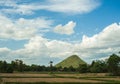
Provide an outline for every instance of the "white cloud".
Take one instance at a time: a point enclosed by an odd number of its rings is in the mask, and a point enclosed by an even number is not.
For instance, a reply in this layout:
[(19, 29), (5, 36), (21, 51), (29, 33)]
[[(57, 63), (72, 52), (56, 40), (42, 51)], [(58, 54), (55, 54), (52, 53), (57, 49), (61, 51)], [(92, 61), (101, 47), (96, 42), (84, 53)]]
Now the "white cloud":
[(82, 55), (87, 58), (91, 57), (92, 58), (101, 58), (105, 56), (109, 56), (109, 54), (116, 53), (120, 50), (120, 38), (119, 40), (120, 36), (119, 34), (120, 32), (120, 24), (114, 23), (105, 28), (104, 29), (103, 31), (91, 37), (83, 36), (82, 42), (80, 44), (76, 44), (77, 52), (81, 52), (81, 56)]
[(73, 14), (75, 13), (79, 14), (78, 13), (80, 14), (89, 12), (96, 8), (99, 4), (100, 3), (98, 3), (94, 0), (47, 0), (51, 3), (49, 5), (44, 8), (47, 10), (58, 12), (69, 13), (73, 13)]
[[(110, 55), (119, 51), (120, 51), (120, 34), (119, 36), (120, 30), (120, 24), (116, 24), (116, 23), (109, 25), (108, 27), (104, 28), (104, 30), (97, 34), (90, 37), (84, 36), (82, 40), (82, 42), (78, 43), (74, 43), (74, 44), (67, 42), (56, 40), (52, 40), (44, 38), (40, 36), (36, 36), (31, 38), (28, 42), (28, 43), (24, 45), (24, 48), (17, 50), (12, 50), (5, 48), (0, 48), (0, 53), (9, 53), (3, 55), (10, 56), (21, 58), (26, 58), (23, 60), (31, 59), (31, 64), (33, 60), (35, 63), (35, 58), (37, 60), (41, 60), (40, 63), (44, 58), (49, 58), (54, 59), (52, 58), (56, 57), (56, 59), (61, 58), (63, 58), (62, 59), (74, 54), (76, 54), (80, 56), (82, 58), (88, 61), (97, 59), (101, 59), (106, 58)], [(48, 61), (48, 59), (47, 60), (43, 60), (44, 62)], [(36, 62), (37, 63), (39, 62), (38, 61)]]
[(83, 36), (82, 43), (80, 44), (84, 47), (91, 48), (95, 47), (99, 48), (103, 47), (107, 48), (109, 45), (109, 47), (116, 46), (120, 45), (119, 43), (120, 41), (119, 37), (120, 38), (119, 32), (120, 34), (120, 24), (114, 23), (108, 26), (109, 27), (104, 28), (104, 30), (98, 34), (95, 35), (91, 37)]
[[(0, 9), (2, 10), (1, 11), (4, 13), (11, 13), (15, 14), (13, 13), (24, 14), (22, 15), (27, 14), (31, 14), (34, 12), (31, 10), (35, 8), (31, 5), (27, 4), (26, 5), (23, 1), (23, 5), (22, 3), (20, 4), (19, 2), (21, 1), (17, 0), (16, 1), (14, 0), (1, 0), (0, 2), (0, 6), (4, 7)], [(19, 4), (18, 5), (18, 3), (19, 3)]]
[[(32, 63), (41, 63), (39, 64), (43, 63), (42, 64), (46, 63), (44, 64), (49, 63), (47, 62), (51, 59), (52, 61), (54, 58), (58, 58), (56, 60), (67, 57), (70, 55), (72, 55), (72, 50), (73, 52), (72, 47), (74, 46), (70, 43), (65, 42), (56, 40), (51, 40), (44, 38), (40, 36), (37, 36), (33, 37), (29, 40), (27, 44), (24, 45), (24, 48), (16, 50), (11, 50), (10, 53), (8, 53), (7, 52), (9, 51), (4, 52), (7, 53), (5, 56), (5, 54), (4, 54), (4, 58), (1, 59), (8, 58), (10, 59), (8, 60), (20, 59), (24, 60), (26, 62), (31, 64)], [(2, 49), (0, 51), (5, 51), (2, 47)], [(10, 50), (11, 49), (7, 49), (5, 50)]]
[[(16, 3), (20, 1), (14, 1), (4, 0), (0, 2), (0, 5), (3, 5), (3, 3), (5, 7), (0, 10), (5, 13), (12, 13), (27, 14), (32, 14), (36, 11), (34, 10), (46, 10), (56, 12), (66, 13), (71, 14), (71, 13), (76, 14), (80, 14), (87, 13), (93, 10), (99, 6), (101, 4), (97, 1), (99, 0), (48, 0), (44, 2), (44, 0), (42, 3), (38, 1), (37, 3), (31, 3), (33, 4), (29, 3), (22, 3), (20, 4)], [(8, 8), (4, 8), (6, 7), (10, 7)]]
[(0, 0), (0, 6), (13, 7), (14, 5), (14, 8), (17, 4), (17, 1), (19, 0), (13, 1), (15, 0)]
[(73, 51), (72, 48), (73, 47), (71, 43), (63, 42), (64, 41), (51, 40), (44, 38), (40, 36), (36, 36), (32, 38), (31, 38), (28, 43), (24, 45), (24, 48), (19, 50), (15, 51), (15, 53), (20, 54), (24, 56), (24, 55), (29, 56), (46, 56), (55, 57), (64, 56), (62, 57), (69, 55), (67, 54), (71, 55), (72, 51)]
[(23, 15), (30, 15), (34, 13), (33, 11), (38, 9), (35, 9), (35, 6), (29, 5), (17, 5), (16, 3), (15, 8), (13, 5), (13, 8), (6, 9), (5, 7), (5, 9), (1, 9), (2, 12), (4, 13), (8, 13), (12, 14), (10, 13), (14, 14), (15, 13)]
[(9, 56), (9, 55), (11, 52), (11, 50), (5, 47), (4, 48), (0, 48), (0, 57), (3, 58), (5, 57), (3, 56)]
[(76, 23), (72, 21), (68, 22), (67, 24), (63, 26), (60, 24), (55, 27), (54, 30), (55, 33), (63, 34), (70, 35), (74, 33), (74, 29), (76, 25)]
[(53, 41), (49, 41), (47, 44), (47, 45), (49, 52), (50, 56), (53, 57), (57, 57), (61, 56), (62, 57), (63, 56), (64, 57), (68, 56), (72, 54), (74, 49), (72, 44), (67, 42), (54, 40)]
[(52, 20), (48, 20), (44, 18), (27, 19), (21, 18), (20, 18), (16, 20), (11, 20), (11, 19), (6, 17), (2, 15), (0, 15), (0, 38), (2, 39), (6, 38), (4, 39), (15, 39), (17, 40), (28, 39), (34, 36), (38, 33), (41, 33), (49, 29), (49, 27), (50, 29), (53, 21)]

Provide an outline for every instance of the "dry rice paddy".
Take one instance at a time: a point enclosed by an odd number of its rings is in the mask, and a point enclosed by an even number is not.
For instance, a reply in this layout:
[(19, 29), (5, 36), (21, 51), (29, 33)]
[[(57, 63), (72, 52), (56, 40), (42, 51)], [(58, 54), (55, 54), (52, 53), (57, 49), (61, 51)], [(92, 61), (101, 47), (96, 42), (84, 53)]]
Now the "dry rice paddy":
[(109, 77), (105, 75), (107, 74), (102, 73), (100, 74), (94, 73), (78, 74), (46, 74), (48, 73), (44, 74), (34, 73), (35, 74), (25, 73), (17, 73), (9, 74), (3, 73), (5, 74), (1, 73), (0, 72), (1, 81), (5, 83), (10, 82), (8, 83), (13, 82), (18, 82), (20, 83), (25, 82), (29, 83), (40, 82), (57, 83), (65, 83), (69, 82), (70, 84), (70, 82), (75, 83), (104, 83), (109, 82), (115, 84), (112, 82), (116, 82), (120, 83), (120, 77)]

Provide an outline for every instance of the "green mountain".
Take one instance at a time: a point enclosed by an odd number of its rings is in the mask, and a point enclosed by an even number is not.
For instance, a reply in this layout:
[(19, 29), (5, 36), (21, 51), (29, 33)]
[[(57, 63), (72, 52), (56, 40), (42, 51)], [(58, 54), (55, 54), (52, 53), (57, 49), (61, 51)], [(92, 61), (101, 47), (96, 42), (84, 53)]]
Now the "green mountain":
[(85, 62), (76, 55), (73, 55), (65, 59), (61, 62), (54, 66), (59, 67), (61, 66), (62, 68), (66, 67), (70, 67), (71, 66), (75, 68), (78, 68), (79, 66), (79, 64), (86, 64), (86, 62)]

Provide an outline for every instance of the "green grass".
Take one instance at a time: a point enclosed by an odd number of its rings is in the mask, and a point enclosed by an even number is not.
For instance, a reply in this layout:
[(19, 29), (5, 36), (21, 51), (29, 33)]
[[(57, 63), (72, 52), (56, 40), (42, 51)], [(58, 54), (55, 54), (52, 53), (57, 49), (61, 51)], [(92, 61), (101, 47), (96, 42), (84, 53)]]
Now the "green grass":
[(87, 64), (85, 62), (76, 55), (73, 55), (69, 57), (64, 60), (56, 65), (56, 67), (60, 67), (61, 65), (62, 68), (67, 67), (67, 68), (71, 66), (75, 68), (78, 68), (79, 66), (79, 64)]

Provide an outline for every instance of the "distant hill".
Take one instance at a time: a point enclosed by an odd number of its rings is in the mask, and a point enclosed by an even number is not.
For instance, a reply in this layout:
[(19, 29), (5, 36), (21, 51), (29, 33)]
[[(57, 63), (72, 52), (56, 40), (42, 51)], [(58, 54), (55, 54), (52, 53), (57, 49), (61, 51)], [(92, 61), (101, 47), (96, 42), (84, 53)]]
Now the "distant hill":
[(54, 66), (59, 67), (61, 66), (62, 68), (67, 67), (67, 68), (71, 66), (75, 68), (78, 68), (79, 66), (79, 64), (86, 64), (86, 62), (85, 62), (76, 55), (73, 55), (65, 59), (56, 65)]

